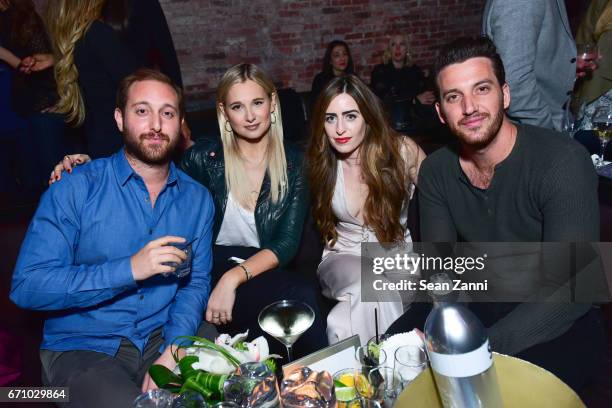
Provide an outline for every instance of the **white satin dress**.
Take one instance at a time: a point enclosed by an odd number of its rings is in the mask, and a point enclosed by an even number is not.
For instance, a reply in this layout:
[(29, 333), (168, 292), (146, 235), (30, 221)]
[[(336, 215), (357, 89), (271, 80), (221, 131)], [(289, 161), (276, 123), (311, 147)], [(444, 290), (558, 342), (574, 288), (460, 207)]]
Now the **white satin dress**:
[[(378, 317), (379, 333), (383, 333), (404, 311), (402, 299), (398, 293), (394, 301), (389, 301), (389, 296), (374, 302), (361, 302), (361, 242), (378, 242), (374, 231), (363, 224), (349, 213), (345, 193), (345, 187), (343, 170), (339, 162), (337, 173), (335, 190), (332, 200), (332, 209), (338, 220), (337, 228), (338, 240), (333, 247), (326, 245), (317, 272), (322, 288), (324, 296), (338, 301), (327, 317), (327, 334), (330, 345), (356, 334), (359, 334), (362, 345), (375, 335), (374, 314), (374, 309), (378, 308)], [(401, 223), (405, 226), (409, 200), (407, 200), (402, 210)], [(405, 242), (412, 243), (410, 231), (406, 228), (405, 237)]]

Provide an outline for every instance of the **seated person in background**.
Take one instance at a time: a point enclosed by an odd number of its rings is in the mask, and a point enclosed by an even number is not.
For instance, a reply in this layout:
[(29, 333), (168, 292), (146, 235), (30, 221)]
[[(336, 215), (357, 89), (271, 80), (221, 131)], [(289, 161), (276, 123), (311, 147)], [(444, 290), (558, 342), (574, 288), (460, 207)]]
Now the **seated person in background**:
[[(436, 106), (440, 118), (457, 138), (457, 143), (442, 148), (429, 156), (422, 164), (419, 179), (421, 227), (424, 242), (595, 242), (599, 240), (599, 216), (596, 175), (586, 150), (575, 141), (554, 131), (528, 125), (512, 124), (505, 112), (510, 103), (511, 90), (505, 80), (504, 65), (493, 43), (485, 37), (475, 39), (465, 38), (459, 39), (442, 49), (435, 70), (440, 101)], [(487, 327), (491, 346), (494, 351), (519, 357), (549, 370), (575, 389), (579, 389), (595, 371), (603, 351), (603, 331), (598, 310), (589, 303), (572, 303), (555, 297), (561, 291), (548, 292), (552, 283), (565, 282), (561, 268), (547, 268), (538, 254), (525, 253), (520, 259), (524, 265), (534, 264), (528, 273), (512, 268), (490, 283), (506, 290), (530, 288), (548, 302), (532, 303), (471, 302), (469, 306)], [(413, 304), (413, 308), (392, 325), (388, 332), (395, 333), (422, 327), (431, 305)], [(560, 253), (550, 256), (560, 258)]]
[(406, 34), (396, 34), (391, 37), (383, 55), (383, 63), (376, 66), (372, 72), (371, 79), (371, 86), (375, 93), (384, 103), (391, 120), (391, 125), (398, 131), (413, 131), (419, 125), (418, 121), (436, 119), (433, 104), (435, 100), (434, 91), (425, 89), (426, 78), (420, 67), (413, 63), (409, 48), (408, 38)]
[[(229, 69), (222, 78), (217, 91), (217, 113), (222, 142), (199, 138), (194, 146), (182, 155), (181, 166), (185, 172), (208, 188), (212, 194), (216, 210), (213, 232), (214, 243), (213, 288), (206, 311), (206, 320), (218, 326), (220, 332), (238, 333), (249, 329), (249, 338), (263, 334), (257, 322), (258, 313), (270, 303), (283, 299), (297, 299), (309, 304), (315, 312), (315, 321), (312, 327), (302, 335), (295, 345), (296, 357), (326, 347), (325, 328), (317, 305), (315, 285), (292, 271), (284, 268), (293, 258), (297, 252), (308, 206), (308, 190), (302, 164), (303, 158), (298, 149), (283, 142), (282, 117), (275, 87), (265, 73), (253, 64), (239, 64)], [(272, 351), (284, 355), (283, 345), (274, 340), (269, 343)], [(73, 156), (63, 162), (68, 168), (71, 161), (86, 161), (88, 156)], [(241, 263), (232, 262), (228, 258), (239, 258)]]
[(348, 44), (340, 40), (334, 40), (328, 44), (323, 60), (322, 66), (322, 70), (314, 77), (311, 89), (310, 100), (310, 105), (314, 106), (317, 98), (327, 83), (335, 77), (346, 74), (354, 74), (354, 65)]
[(328, 316), (327, 334), (330, 343), (334, 343), (358, 333), (363, 344), (375, 335), (374, 308), (378, 308), (380, 329), (384, 330), (403, 313), (402, 301), (398, 294), (392, 302), (388, 298), (373, 302), (361, 302), (361, 244), (366, 242), (397, 243), (411, 242), (410, 232), (406, 227), (407, 214), (413, 186), (417, 181), (418, 169), (426, 154), (409, 138), (398, 134), (388, 126), (381, 102), (366, 85), (354, 75), (334, 78), (324, 89), (313, 111), (311, 142), (308, 151), (309, 175), (313, 204), (313, 215), (326, 244), (318, 274), (325, 296), (339, 301)]
[[(176, 366), (170, 349), (178, 336), (195, 335), (201, 322), (210, 291), (211, 245), (214, 210), (213, 200), (207, 190), (175, 167), (170, 158), (179, 140), (180, 125), (184, 114), (181, 91), (163, 74), (149, 70), (142, 70), (122, 80), (118, 92), (115, 120), (124, 137), (125, 147), (111, 157), (94, 161), (79, 168), (51, 187), (43, 196), (25, 237), (14, 272), (10, 297), (19, 307), (52, 312), (45, 323), (41, 354), (44, 385), (70, 387), (70, 403), (75, 406), (92, 407), (130, 406), (139, 393), (155, 387), (147, 372), (151, 364), (160, 364), (172, 369)], [(167, 262), (182, 263), (186, 253), (170, 244), (194, 240), (191, 273), (183, 278), (161, 275), (175, 271)]]

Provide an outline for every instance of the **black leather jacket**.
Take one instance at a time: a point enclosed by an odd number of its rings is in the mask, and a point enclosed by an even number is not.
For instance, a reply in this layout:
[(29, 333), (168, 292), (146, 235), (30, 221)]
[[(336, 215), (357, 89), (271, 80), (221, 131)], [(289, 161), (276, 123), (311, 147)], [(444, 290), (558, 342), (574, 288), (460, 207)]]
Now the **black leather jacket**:
[[(261, 249), (269, 249), (276, 255), (279, 261), (279, 266), (283, 266), (290, 262), (295, 255), (299, 247), (302, 230), (309, 203), (309, 198), (306, 178), (303, 167), (303, 154), (296, 148), (285, 143), (285, 152), (287, 163), (288, 188), (284, 197), (274, 204), (269, 198), (270, 188), (270, 177), (266, 172), (255, 209), (255, 222)], [(209, 189), (212, 195), (215, 206), (215, 220), (213, 230), (215, 241), (219, 232), (225, 212), (228, 194), (225, 181), (225, 171), (223, 149), (220, 142), (207, 139), (199, 139), (192, 147), (183, 154), (180, 165), (186, 173)]]

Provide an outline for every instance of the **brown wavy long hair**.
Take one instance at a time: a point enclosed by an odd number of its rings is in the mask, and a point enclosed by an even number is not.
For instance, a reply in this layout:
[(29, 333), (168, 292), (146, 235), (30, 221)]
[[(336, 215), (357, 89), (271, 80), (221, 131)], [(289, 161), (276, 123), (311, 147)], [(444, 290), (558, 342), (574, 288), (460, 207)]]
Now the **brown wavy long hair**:
[(338, 160), (335, 151), (329, 141), (324, 128), (326, 110), (334, 97), (345, 92), (355, 100), (367, 126), (363, 142), (360, 147), (361, 169), (363, 177), (368, 188), (368, 195), (364, 204), (364, 223), (373, 230), (380, 243), (400, 242), (404, 240), (405, 227), (400, 221), (402, 207), (408, 195), (409, 167), (402, 155), (402, 138), (388, 125), (382, 104), (369, 87), (353, 74), (334, 78), (323, 90), (313, 110), (311, 124), (311, 137), (307, 155), (313, 215), (324, 240), (332, 246), (337, 242), (336, 220), (332, 208), (332, 199), (335, 189)]

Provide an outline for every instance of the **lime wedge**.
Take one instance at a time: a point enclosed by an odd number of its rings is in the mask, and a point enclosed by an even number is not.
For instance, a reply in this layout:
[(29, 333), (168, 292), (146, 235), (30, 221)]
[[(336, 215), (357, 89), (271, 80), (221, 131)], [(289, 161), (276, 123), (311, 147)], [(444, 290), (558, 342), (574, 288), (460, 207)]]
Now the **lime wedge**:
[(336, 389), (335, 387), (336, 397), (337, 401), (345, 402), (354, 400), (356, 397), (356, 392), (354, 387), (337, 387)]
[(348, 387), (348, 385), (344, 383), (337, 379), (335, 379), (334, 382), (334, 386), (338, 388), (347, 387)]
[(374, 358), (376, 362), (378, 362), (380, 354), (381, 345), (379, 344), (373, 343), (369, 343), (368, 346), (368, 352), (372, 358)]

